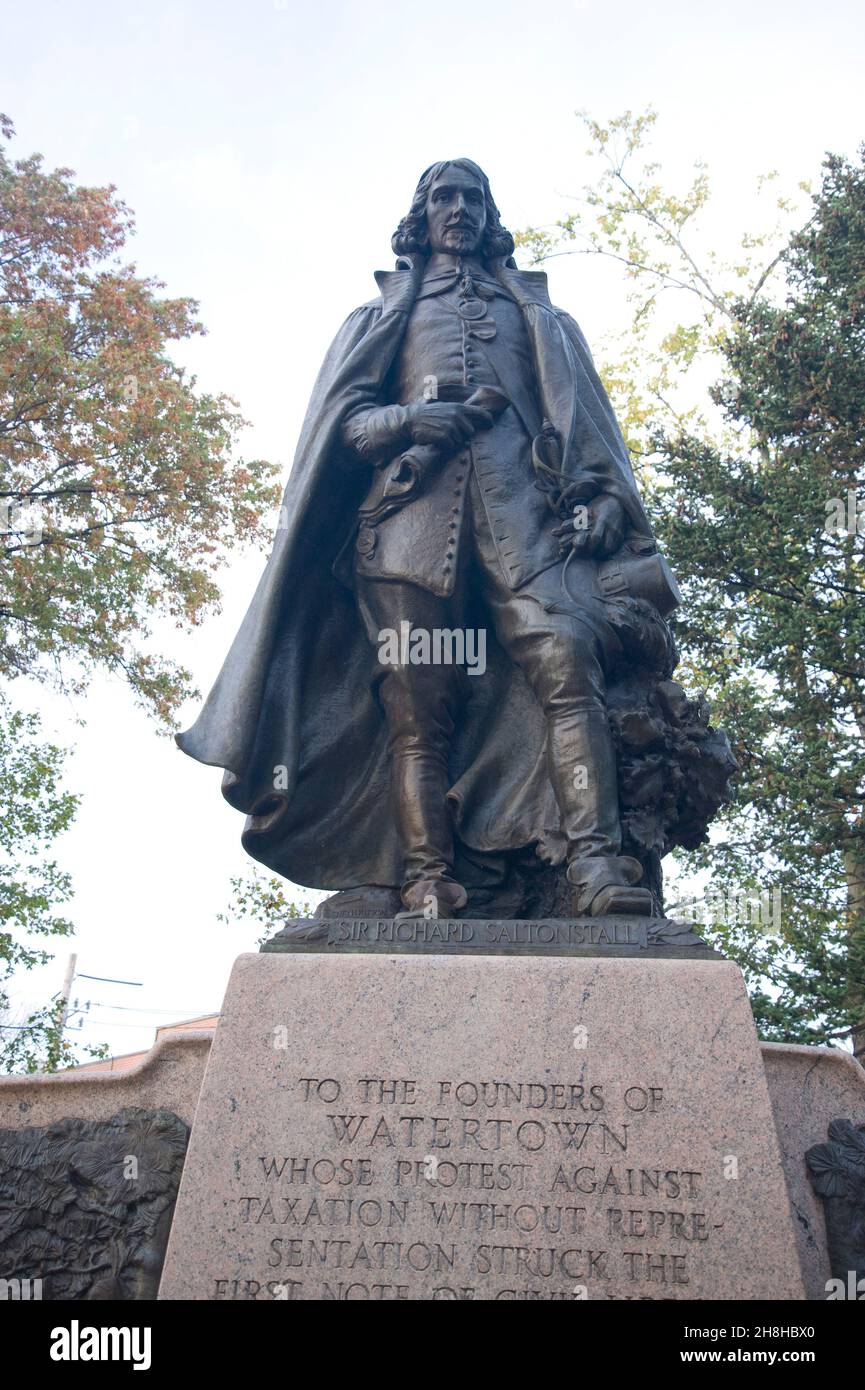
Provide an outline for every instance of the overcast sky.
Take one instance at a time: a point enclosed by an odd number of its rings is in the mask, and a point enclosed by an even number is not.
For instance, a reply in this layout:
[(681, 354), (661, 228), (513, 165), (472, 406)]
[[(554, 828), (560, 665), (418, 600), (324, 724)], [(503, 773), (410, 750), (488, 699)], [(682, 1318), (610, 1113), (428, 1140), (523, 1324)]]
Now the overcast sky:
[[(653, 105), (660, 113), (654, 149), (666, 172), (683, 176), (697, 156), (709, 162), (714, 192), (712, 234), (736, 241), (757, 175), (775, 167), (789, 184), (816, 178), (826, 149), (853, 154), (862, 138), (863, 9), (855, 0), (734, 0), (723, 5), (671, 0), (548, 0), (542, 5), (444, 0), (428, 8), (385, 0), (211, 0), (185, 4), (3, 2), (0, 11), (4, 59), (2, 106), (17, 125), (16, 155), (42, 151), (48, 164), (73, 167), (82, 183), (115, 185), (136, 214), (137, 233), (128, 251), (142, 272), (162, 277), (169, 293), (197, 297), (210, 335), (179, 352), (204, 387), (234, 394), (252, 424), (243, 450), (289, 464), (312, 381), (328, 341), (351, 308), (374, 295), (373, 270), (393, 265), (388, 241), (422, 169), (435, 160), (466, 154), (486, 168), (506, 226), (548, 223), (567, 212), (590, 172), (577, 108), (600, 119)], [(102, 680), (75, 706), (19, 684), (12, 698), (40, 712), (56, 741), (74, 747), (66, 783), (85, 797), (75, 827), (60, 843), (60, 858), (75, 875), (78, 971), (142, 983), (137, 988), (77, 981), (74, 994), (93, 1003), (82, 1036), (121, 1053), (150, 1044), (155, 1024), (218, 1010), (233, 957), (253, 946), (257, 931), (215, 921), (229, 898), (229, 878), (250, 864), (238, 842), (243, 820), (221, 800), (218, 773), (188, 760), (137, 711), (121, 683)], [(224, 610), (192, 635), (159, 634), (164, 647), (190, 667), (204, 693), (213, 681), (254, 588), (264, 557), (248, 556), (224, 571)], [(550, 263), (552, 298), (573, 312), (594, 344), (624, 319), (622, 283), (587, 260), (569, 257)], [(63, 943), (53, 966), (21, 982), (15, 1003), (43, 1000), (60, 986), (67, 949)]]

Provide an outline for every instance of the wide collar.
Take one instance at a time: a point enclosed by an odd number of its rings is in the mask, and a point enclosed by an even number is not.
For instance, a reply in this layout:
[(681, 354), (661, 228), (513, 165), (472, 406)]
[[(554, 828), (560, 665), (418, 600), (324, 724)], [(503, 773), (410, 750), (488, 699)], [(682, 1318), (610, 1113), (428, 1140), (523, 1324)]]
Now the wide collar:
[(498, 280), (513, 296), (522, 309), (533, 303), (552, 310), (552, 306), (549, 295), (547, 274), (543, 271), (523, 271), (500, 264), (494, 269)]
[[(396, 271), (375, 271), (375, 278), (381, 293), (383, 313), (409, 311), (416, 298), (422, 282), (425, 266), (425, 259), (406, 257), (399, 258)], [(499, 264), (492, 268), (495, 276), (503, 287), (522, 308), (535, 304), (551, 309), (546, 273), (542, 271), (522, 271)]]
[(375, 279), (381, 294), (383, 315), (393, 312), (408, 312), (413, 304), (423, 279), (424, 264), (422, 260), (413, 261), (403, 256), (397, 263), (398, 268), (393, 271), (375, 271)]

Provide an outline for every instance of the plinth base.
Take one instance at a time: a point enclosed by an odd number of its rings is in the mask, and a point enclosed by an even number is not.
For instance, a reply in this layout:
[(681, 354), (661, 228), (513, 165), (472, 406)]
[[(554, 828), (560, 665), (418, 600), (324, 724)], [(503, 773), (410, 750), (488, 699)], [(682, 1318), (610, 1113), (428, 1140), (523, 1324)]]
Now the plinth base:
[(160, 1292), (168, 1299), (422, 1300), (804, 1299), (790, 1210), (756, 1032), (738, 967), (719, 961), (563, 957), (290, 953), (241, 956), (235, 965), (207, 1069), (179, 1194)]
[(698, 936), (688, 922), (623, 914), (596, 918), (558, 919), (444, 919), (420, 917), (411, 919), (363, 917), (290, 920), (260, 948), (264, 953), (319, 952), (449, 953), (476, 955), (520, 954), (606, 956), (632, 956), (638, 958), (723, 959)]

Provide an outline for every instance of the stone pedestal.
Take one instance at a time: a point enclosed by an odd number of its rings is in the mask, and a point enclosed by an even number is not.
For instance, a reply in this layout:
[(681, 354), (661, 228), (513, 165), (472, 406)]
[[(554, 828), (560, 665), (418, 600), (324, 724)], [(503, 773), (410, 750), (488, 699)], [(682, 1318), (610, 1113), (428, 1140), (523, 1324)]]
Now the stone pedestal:
[(804, 1299), (781, 1160), (758, 1042), (739, 969), (718, 960), (507, 956), (302, 953), (241, 956), (236, 962), (206, 1071), (171, 1233), (159, 1297), (173, 1299), (539, 1299)]

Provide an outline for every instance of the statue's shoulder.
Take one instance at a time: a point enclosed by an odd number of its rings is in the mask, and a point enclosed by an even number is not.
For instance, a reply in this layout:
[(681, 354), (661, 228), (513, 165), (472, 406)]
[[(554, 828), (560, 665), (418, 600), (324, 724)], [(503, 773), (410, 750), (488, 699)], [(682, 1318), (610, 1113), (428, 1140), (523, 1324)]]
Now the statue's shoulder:
[(552, 311), (563, 323), (570, 336), (585, 352), (589, 352), (588, 343), (579, 324), (570, 312), (556, 305), (551, 305)]
[(348, 315), (341, 325), (336, 338), (352, 340), (362, 336), (373, 327), (380, 317), (382, 310), (382, 302), (380, 298), (376, 298), (354, 308)]

